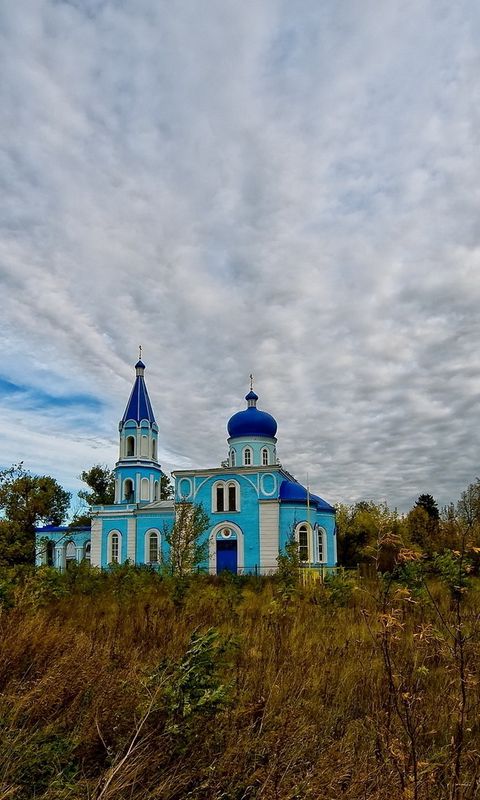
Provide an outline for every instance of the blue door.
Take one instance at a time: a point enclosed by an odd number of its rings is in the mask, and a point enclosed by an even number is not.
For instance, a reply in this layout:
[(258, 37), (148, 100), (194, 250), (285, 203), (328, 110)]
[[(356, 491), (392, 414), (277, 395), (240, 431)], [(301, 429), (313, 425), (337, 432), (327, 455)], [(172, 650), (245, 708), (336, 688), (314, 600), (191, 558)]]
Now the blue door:
[(217, 540), (217, 574), (226, 570), (236, 574), (237, 572), (237, 544), (236, 540)]

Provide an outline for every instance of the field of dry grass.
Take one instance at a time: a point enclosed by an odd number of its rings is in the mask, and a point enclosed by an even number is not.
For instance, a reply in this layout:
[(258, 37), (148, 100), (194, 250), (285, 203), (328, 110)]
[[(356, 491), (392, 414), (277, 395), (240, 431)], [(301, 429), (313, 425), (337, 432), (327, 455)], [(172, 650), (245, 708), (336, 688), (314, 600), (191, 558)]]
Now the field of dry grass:
[(0, 798), (137, 800), (182, 798), (222, 800), (304, 798), (474, 800), (480, 791), (479, 648), (477, 618), (480, 613), (480, 594), (475, 583), (458, 596), (437, 580), (425, 587), (372, 581), (366, 585), (340, 579), (329, 586), (294, 590), (270, 579), (221, 580), (198, 576), (184, 583), (125, 568), (108, 577), (80, 570), (67, 580), (46, 569), (10, 584), (4, 581), (0, 621)]

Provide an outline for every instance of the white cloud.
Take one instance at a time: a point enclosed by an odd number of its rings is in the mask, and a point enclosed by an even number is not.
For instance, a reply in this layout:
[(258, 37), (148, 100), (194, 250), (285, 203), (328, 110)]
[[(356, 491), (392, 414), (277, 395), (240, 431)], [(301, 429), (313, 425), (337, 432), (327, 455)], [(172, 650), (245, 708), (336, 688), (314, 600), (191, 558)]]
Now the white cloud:
[(116, 425), (127, 399), (138, 342), (144, 344), (148, 385), (159, 422), (167, 467), (217, 464), (225, 455), (225, 422), (242, 405), (249, 372), (254, 370), (261, 402), (279, 421), (279, 451), (285, 465), (329, 500), (383, 497), (405, 509), (421, 491), (431, 491), (442, 503), (455, 498), (478, 471), (479, 324), (478, 141), (479, 10), (473, 0), (454, 5), (437, 0), (398, 3), (266, 2), (192, 3), (27, 0), (3, 9), (0, 25), (2, 139), (0, 143), (0, 272), (3, 290), (1, 330), (2, 377), (55, 395), (90, 393), (103, 402), (103, 412), (86, 420), (66, 416), (49, 445), (32, 410), (21, 410), (22, 425), (4, 409), (3, 425), (10, 433), (1, 461), (17, 460), (21, 451), (35, 469), (49, 471), (68, 483), (69, 467), (60, 440), (67, 440), (73, 476), (95, 461), (113, 459)]

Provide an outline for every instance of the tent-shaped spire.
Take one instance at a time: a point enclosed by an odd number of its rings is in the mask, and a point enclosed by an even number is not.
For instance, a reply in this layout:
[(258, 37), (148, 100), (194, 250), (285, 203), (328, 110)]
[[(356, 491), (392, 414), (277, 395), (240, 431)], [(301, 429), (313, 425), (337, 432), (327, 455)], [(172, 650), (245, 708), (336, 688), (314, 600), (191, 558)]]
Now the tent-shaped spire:
[(133, 420), (139, 423), (143, 420), (148, 420), (149, 423), (155, 423), (155, 419), (144, 378), (145, 365), (140, 359), (135, 366), (136, 372), (136, 379), (124, 414), (121, 421), (123, 424), (128, 420)]

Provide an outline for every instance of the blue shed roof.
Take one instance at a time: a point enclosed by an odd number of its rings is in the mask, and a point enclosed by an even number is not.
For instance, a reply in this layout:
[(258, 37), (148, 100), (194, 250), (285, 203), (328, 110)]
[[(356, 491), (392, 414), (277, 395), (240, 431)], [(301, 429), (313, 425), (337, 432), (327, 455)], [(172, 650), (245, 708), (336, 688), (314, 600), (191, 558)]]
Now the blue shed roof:
[[(284, 479), (281, 484), (279, 497), (281, 502), (307, 504), (307, 489), (297, 482)], [(309, 493), (309, 499), (310, 505), (314, 507), (319, 511), (324, 511), (334, 513), (335, 511), (334, 507), (315, 494)]]

